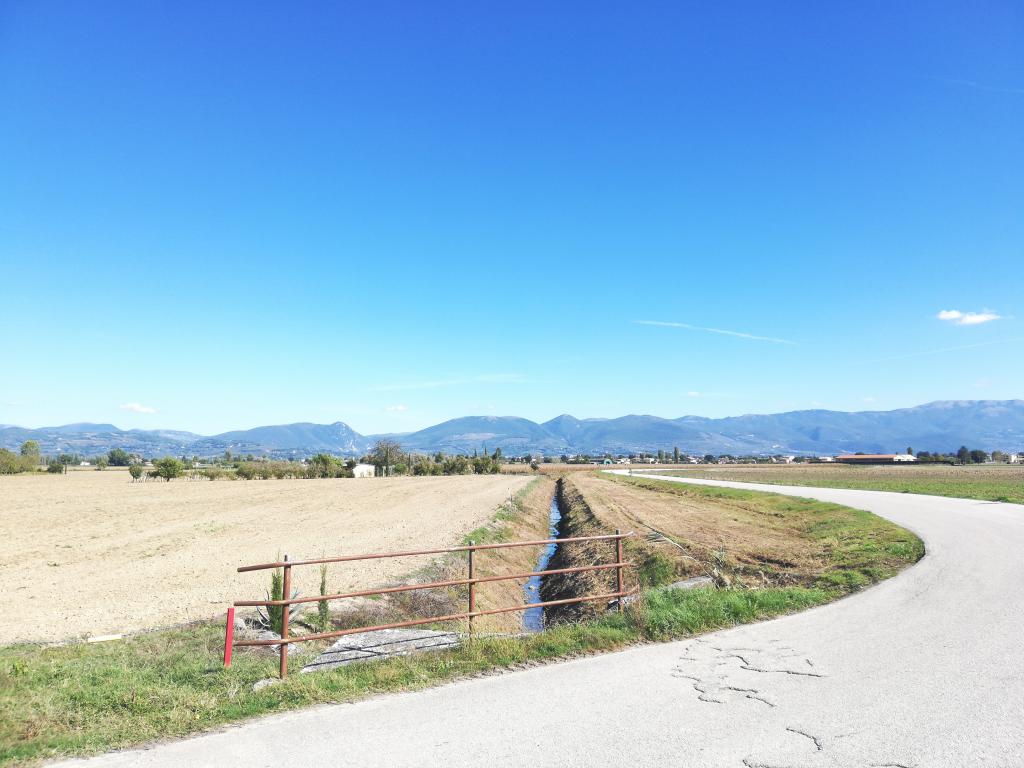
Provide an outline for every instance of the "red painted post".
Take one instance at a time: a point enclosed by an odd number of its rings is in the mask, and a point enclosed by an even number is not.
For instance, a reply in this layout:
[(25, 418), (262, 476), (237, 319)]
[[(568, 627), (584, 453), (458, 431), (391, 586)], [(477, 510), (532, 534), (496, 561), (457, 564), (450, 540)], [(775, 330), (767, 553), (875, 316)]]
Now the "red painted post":
[(232, 656), (234, 628), (234, 620), (235, 608), (230, 606), (227, 610), (227, 616), (225, 633), (224, 664), (225, 668), (230, 667)]

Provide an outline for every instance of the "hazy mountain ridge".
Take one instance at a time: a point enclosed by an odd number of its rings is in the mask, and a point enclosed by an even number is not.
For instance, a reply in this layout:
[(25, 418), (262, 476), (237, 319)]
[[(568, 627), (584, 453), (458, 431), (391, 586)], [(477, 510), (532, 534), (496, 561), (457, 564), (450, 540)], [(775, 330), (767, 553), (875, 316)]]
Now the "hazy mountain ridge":
[(24, 440), (38, 440), (44, 453), (73, 452), (91, 456), (118, 447), (148, 455), (211, 455), (230, 450), (236, 454), (306, 456), (322, 451), (350, 456), (366, 452), (380, 436), (397, 440), (408, 450), (451, 453), (500, 448), (506, 454), (620, 453), (679, 449), (685, 453), (777, 454), (782, 453), (827, 454), (846, 451), (901, 452), (910, 446), (917, 450), (954, 450), (962, 445), (989, 450), (1024, 450), (1024, 400), (1001, 401), (941, 401), (899, 410), (852, 412), (810, 410), (771, 414), (753, 414), (716, 419), (688, 416), (673, 419), (647, 415), (581, 419), (565, 414), (540, 424), (521, 417), (465, 416), (409, 433), (363, 436), (341, 421), (330, 424), (300, 423), (257, 427), (208, 436), (173, 430), (122, 430), (110, 424), (81, 423), (34, 429), (0, 426), (0, 447), (16, 450)]

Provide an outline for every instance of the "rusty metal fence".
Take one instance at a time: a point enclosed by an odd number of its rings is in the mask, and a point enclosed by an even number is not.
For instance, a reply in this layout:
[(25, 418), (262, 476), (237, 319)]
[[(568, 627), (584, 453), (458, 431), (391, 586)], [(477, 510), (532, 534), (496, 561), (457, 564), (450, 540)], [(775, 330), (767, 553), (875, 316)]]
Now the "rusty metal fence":
[[(617, 529), (614, 534), (491, 544), (473, 544), (451, 548), (355, 555), (295, 561), (289, 561), (286, 555), (280, 562), (243, 566), (237, 569), (240, 573), (282, 568), (283, 600), (237, 600), (229, 610), (225, 634), (224, 665), (230, 666), (233, 647), (278, 645), (280, 654), (279, 677), (286, 678), (288, 671), (288, 644), (334, 638), (364, 632), (407, 627), (458, 620), (467, 620), (470, 637), (473, 632), (473, 619), (482, 616), (553, 606), (618, 599), (636, 592), (636, 588), (626, 590), (623, 570), (634, 565), (623, 560), (623, 540), (635, 536), (634, 532), (622, 533)], [(299, 635), (289, 635), (289, 612), (292, 605), (422, 590), (468, 586), (468, 610), (464, 612), (340, 630)], [(437, 554), (467, 553), (467, 578), (306, 597), (291, 597), (292, 569), (304, 566)], [(476, 602), (477, 584), (500, 581), (529, 579), (533, 577), (615, 569), (615, 592), (569, 598), (477, 611)], [(614, 561), (609, 563), (481, 577), (474, 575), (474, 554), (480, 551), (507, 548), (572, 544), (592, 541), (608, 541), (614, 544)], [(266, 607), (281, 606), (281, 637), (271, 639), (233, 640), (234, 607)]]

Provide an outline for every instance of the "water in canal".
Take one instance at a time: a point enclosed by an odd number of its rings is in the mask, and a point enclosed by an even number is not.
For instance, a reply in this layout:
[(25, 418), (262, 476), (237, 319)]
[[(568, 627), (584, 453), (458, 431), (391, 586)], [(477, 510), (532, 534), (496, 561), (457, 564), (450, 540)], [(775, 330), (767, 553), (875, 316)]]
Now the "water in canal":
[[(524, 612), (523, 629), (528, 632), (538, 632), (544, 628), (544, 609), (539, 607), (528, 609)], [(541, 601), (540, 592), (542, 577), (534, 576), (528, 580), (524, 587), (524, 595), (526, 603), (535, 603)], [(549, 538), (557, 538), (559, 534), (558, 528), (562, 515), (558, 504), (557, 495), (552, 498), (550, 507), (549, 524)], [(557, 549), (557, 543), (550, 543), (543, 551), (534, 570), (539, 571), (545, 570)]]

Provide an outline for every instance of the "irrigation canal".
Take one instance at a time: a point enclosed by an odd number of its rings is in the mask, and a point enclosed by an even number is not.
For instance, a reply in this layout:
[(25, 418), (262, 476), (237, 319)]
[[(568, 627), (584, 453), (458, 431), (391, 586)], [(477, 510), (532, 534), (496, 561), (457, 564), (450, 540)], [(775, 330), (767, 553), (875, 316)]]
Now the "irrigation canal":
[[(544, 608), (538, 607), (524, 610), (523, 627), (525, 632), (538, 632), (544, 630)], [(551, 499), (549, 518), (549, 538), (558, 538), (560, 534), (559, 527), (562, 517), (562, 511), (558, 503), (558, 493)], [(524, 586), (525, 603), (533, 603), (541, 601), (540, 592), (543, 577), (535, 576), (528, 580)], [(539, 571), (545, 570), (558, 548), (558, 543), (551, 543), (546, 546), (540, 557), (534, 570)]]

